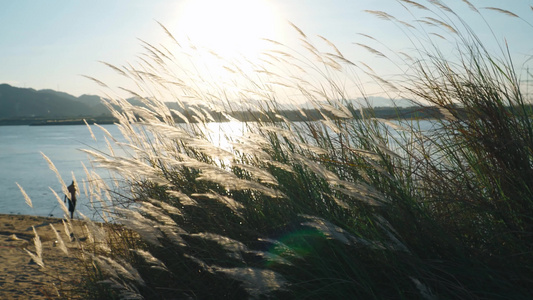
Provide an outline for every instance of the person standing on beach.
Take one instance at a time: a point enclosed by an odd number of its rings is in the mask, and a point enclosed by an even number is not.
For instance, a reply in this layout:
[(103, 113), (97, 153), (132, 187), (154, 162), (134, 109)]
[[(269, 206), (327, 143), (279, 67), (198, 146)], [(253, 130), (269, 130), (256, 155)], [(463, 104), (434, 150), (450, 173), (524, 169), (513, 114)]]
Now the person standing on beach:
[(71, 215), (71, 219), (73, 219), (73, 216), (76, 204), (76, 186), (74, 181), (72, 181), (71, 186), (70, 184), (67, 188), (70, 195), (69, 197), (66, 195), (65, 194), (64, 201), (65, 203), (68, 197), (68, 202), (69, 206), (68, 209)]

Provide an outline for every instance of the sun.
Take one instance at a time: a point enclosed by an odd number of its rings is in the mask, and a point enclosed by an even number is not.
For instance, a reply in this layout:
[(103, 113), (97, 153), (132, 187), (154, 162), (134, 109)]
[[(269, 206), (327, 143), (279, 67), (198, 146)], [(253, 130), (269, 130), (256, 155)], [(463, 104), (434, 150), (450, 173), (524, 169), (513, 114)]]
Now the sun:
[(266, 0), (190, 0), (182, 7), (174, 29), (184, 35), (195, 44), (208, 48), (223, 57), (230, 58), (237, 55), (241, 55), (248, 58), (257, 56), (266, 47), (263, 38), (274, 38), (278, 27), (279, 19), (273, 6)]

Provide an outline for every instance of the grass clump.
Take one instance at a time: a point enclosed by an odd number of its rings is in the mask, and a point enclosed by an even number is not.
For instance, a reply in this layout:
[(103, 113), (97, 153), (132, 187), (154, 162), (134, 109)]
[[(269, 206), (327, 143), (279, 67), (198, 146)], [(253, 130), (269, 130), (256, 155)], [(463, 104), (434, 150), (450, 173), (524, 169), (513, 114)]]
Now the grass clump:
[[(420, 10), (429, 14), (414, 26), (380, 11), (368, 11), (399, 26), (413, 42), (414, 52), (406, 54), (397, 66), (409, 66), (400, 80), (389, 80), (372, 72), (364, 63), (352, 63), (325, 38), (330, 50), (322, 51), (295, 25), (306, 52), (297, 52), (276, 42), (264, 57), (265, 67), (248, 62), (246, 70), (240, 64), (221, 60), (220, 67), (230, 73), (229, 84), (184, 69), (177, 56), (185, 47), (176, 43), (177, 52), (145, 44), (148, 51), (138, 67), (112, 68), (137, 83), (138, 92), (129, 91), (144, 104), (136, 107), (123, 99), (110, 97), (109, 105), (127, 142), (118, 144), (128, 155), (88, 151), (97, 163), (121, 175), (129, 191), (106, 201), (110, 220), (123, 225), (108, 234), (116, 241), (108, 250), (92, 256), (89, 297), (165, 299), (176, 298), (286, 298), (290, 299), (357, 298), (367, 299), (528, 298), (532, 296), (533, 187), (531, 104), (505, 47), (500, 58), (490, 53), (466, 22), (442, 2), (432, 1), (426, 5), (409, 1), (400, 1), (413, 16)], [(378, 119), (349, 98), (346, 81), (364, 91), (364, 85), (358, 79), (363, 72), (387, 92), (406, 97), (421, 106), (437, 106), (443, 118), (430, 121)], [(323, 115), (320, 121), (308, 121), (302, 110), (302, 122), (283, 121), (282, 108), (277, 99), (284, 93), (307, 100)], [(234, 120), (234, 111), (261, 111), (256, 122), (230, 123), (239, 134), (221, 130), (212, 123), (218, 115)], [(425, 25), (442, 29), (438, 36), (452, 42), (456, 56), (451, 58), (444, 55)], [(363, 48), (383, 58), (393, 57), (376, 46), (359, 43)], [(188, 123), (176, 124), (178, 118)]]

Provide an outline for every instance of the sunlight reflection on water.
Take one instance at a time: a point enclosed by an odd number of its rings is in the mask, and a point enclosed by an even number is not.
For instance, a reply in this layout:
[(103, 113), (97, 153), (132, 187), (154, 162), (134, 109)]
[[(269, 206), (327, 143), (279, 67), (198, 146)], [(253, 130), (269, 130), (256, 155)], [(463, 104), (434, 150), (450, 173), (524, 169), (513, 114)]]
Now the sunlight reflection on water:
[(230, 152), (233, 150), (232, 143), (236, 139), (243, 136), (247, 131), (246, 123), (240, 122), (226, 122), (220, 123), (212, 122), (206, 124), (204, 133), (209, 137), (211, 143), (217, 147)]

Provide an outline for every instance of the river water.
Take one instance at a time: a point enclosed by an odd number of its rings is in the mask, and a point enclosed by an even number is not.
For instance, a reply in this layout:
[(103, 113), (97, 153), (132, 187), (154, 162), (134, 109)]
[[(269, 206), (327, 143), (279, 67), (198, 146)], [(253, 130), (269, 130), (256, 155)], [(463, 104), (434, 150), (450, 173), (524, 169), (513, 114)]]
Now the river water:
[[(86, 181), (86, 175), (83, 164), (91, 171), (91, 165), (88, 155), (79, 149), (99, 149), (108, 153), (103, 131), (91, 124), (96, 141), (92, 137), (88, 127), (83, 125), (59, 125), (55, 126), (0, 126), (0, 214), (20, 214), (63, 217), (63, 213), (51, 188), (63, 199), (64, 195), (56, 175), (50, 168), (42, 154), (46, 155), (52, 161), (67, 185), (71, 184), (73, 173), (80, 188), (76, 210), (93, 219), (99, 219), (91, 205), (90, 200), (84, 192), (83, 186)], [(224, 132), (242, 134), (242, 124), (236, 125), (232, 123), (212, 123), (207, 126), (208, 134), (219, 147), (230, 148), (224, 137)], [(104, 169), (93, 168), (109, 185), (112, 181), (111, 174)], [(103, 125), (103, 127), (119, 140), (121, 135), (117, 125)], [(28, 206), (19, 188), (17, 183), (24, 189), (33, 203), (33, 207)], [(114, 148), (115, 152), (120, 153), (120, 149)]]
[[(61, 190), (61, 186), (55, 174), (49, 167), (41, 152), (52, 160), (66, 184), (70, 184), (73, 173), (79, 184), (81, 193), (78, 198), (76, 210), (93, 219), (99, 219), (83, 190), (83, 183), (87, 184), (85, 172), (82, 163), (90, 169), (91, 165), (88, 156), (79, 149), (99, 149), (107, 152), (107, 145), (102, 131), (93, 124), (91, 127), (97, 141), (92, 138), (87, 126), (77, 125), (63, 125), (59, 126), (0, 126), (0, 213), (7, 214), (21, 214), (62, 217), (63, 213), (50, 187), (61, 197), (64, 195)], [(230, 148), (223, 133), (230, 133), (240, 135), (245, 131), (241, 123), (213, 123), (208, 126), (209, 135), (214, 144), (222, 148)], [(103, 127), (115, 137), (120, 139), (121, 134), (116, 125), (104, 125)], [(20, 184), (32, 200), (33, 208), (28, 206), (16, 183)], [(94, 169), (99, 175), (111, 183), (111, 176), (106, 170)], [(425, 130), (432, 128), (435, 122), (421, 120), (420, 125)]]
[[(91, 167), (88, 156), (78, 149), (86, 149), (95, 148), (105, 150), (106, 146), (104, 135), (98, 128), (92, 126), (96, 141), (91, 136), (90, 132), (86, 126), (74, 125), (63, 125), (59, 126), (0, 126), (0, 213), (9, 214), (22, 214), (63, 217), (63, 213), (56, 198), (50, 188), (54, 190), (62, 199), (64, 195), (56, 175), (49, 167), (41, 152), (51, 159), (68, 186), (72, 180), (72, 172), (82, 188), (86, 176), (82, 162), (89, 168)], [(94, 218), (89, 201), (81, 188), (76, 209), (89, 217)], [(28, 206), (16, 183), (24, 189), (33, 202), (33, 208)], [(119, 129), (114, 125), (105, 125), (104, 127), (115, 136), (119, 136)], [(103, 177), (111, 178), (103, 169), (97, 172)]]

